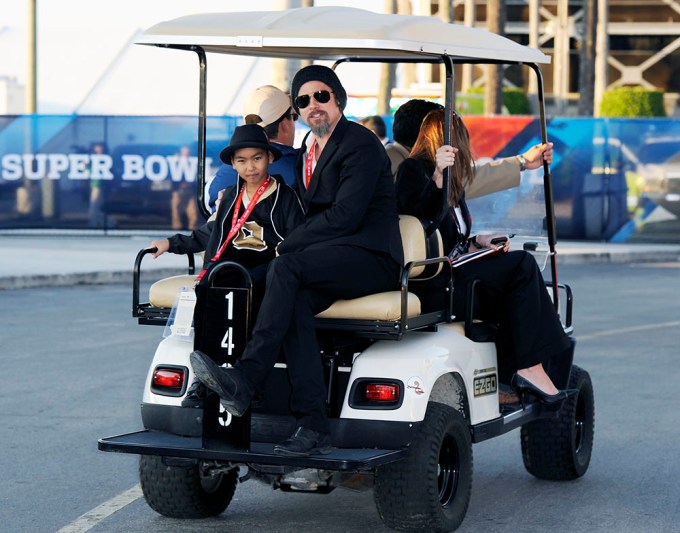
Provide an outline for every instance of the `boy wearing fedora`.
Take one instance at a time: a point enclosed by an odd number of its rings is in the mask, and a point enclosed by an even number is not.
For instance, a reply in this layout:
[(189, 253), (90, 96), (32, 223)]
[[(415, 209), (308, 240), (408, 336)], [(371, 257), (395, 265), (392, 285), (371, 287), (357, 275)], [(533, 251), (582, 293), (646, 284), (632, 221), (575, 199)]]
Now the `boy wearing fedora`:
[(220, 158), (224, 163), (232, 166), (238, 175), (237, 183), (226, 190), (215, 216), (189, 235), (178, 233), (169, 238), (152, 241), (151, 246), (157, 248), (154, 259), (166, 252), (181, 254), (205, 252), (203, 270), (221, 261), (234, 261), (248, 269), (253, 281), (253, 309), (255, 315), (263, 294), (267, 266), (275, 256), (277, 247), (304, 219), (302, 208), (296, 193), (284, 182), (280, 175), (270, 175), (268, 171), (270, 164), (281, 157), (281, 152), (271, 144), (263, 128), (255, 123), (236, 128), (227, 147), (220, 154)]

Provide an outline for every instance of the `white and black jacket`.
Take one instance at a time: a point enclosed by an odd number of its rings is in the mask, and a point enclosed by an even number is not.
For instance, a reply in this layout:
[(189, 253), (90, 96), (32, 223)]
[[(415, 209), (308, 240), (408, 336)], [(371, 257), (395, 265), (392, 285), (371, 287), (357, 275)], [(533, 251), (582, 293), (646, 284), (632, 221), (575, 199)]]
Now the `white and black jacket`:
[[(304, 215), (298, 196), (279, 175), (271, 175), (276, 181), (276, 189), (269, 194), (263, 195), (238, 233), (232, 240), (221, 256), (220, 261), (227, 260), (236, 262), (249, 269), (256, 266), (269, 263), (275, 256), (277, 246), (299, 225), (304, 221)], [(181, 254), (205, 251), (204, 268), (209, 266), (213, 257), (231, 230), (234, 205), (240, 189), (245, 184), (240, 178), (237, 184), (226, 189), (215, 217), (202, 226), (193, 231), (191, 235), (177, 234), (169, 238), (169, 252)], [(239, 215), (246, 209), (242, 204)]]

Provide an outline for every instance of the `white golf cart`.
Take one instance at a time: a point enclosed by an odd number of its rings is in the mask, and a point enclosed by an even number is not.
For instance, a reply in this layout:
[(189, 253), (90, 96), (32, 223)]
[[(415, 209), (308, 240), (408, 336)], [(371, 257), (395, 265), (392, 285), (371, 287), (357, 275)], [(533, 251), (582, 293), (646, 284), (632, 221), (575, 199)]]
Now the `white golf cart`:
[[(463, 322), (451, 314), (451, 282), (444, 291), (443, 304), (435, 309), (425, 307), (418, 280), (436, 270), (449, 279), (453, 274), (434, 228), (411, 217), (402, 217), (400, 223), (406, 258), (400, 290), (336, 303), (316, 318), (328, 389), (327, 403), (334, 448), (329, 455), (291, 458), (273, 454), (273, 444), (289, 436), (296, 425), (288, 406), (290, 388), (283, 359), (275, 366), (262, 397), (255, 400), (246, 416), (237, 419), (222, 410), (216, 397), (209, 397), (201, 408), (180, 405), (194, 376), (188, 357), (196, 345), (221, 364), (231, 363), (242, 353), (250, 328), (249, 288), (211, 287), (217, 309), (199, 329), (175, 328), (160, 344), (153, 359), (143, 393), (142, 414), (144, 430), (99, 440), (99, 450), (140, 454), (140, 481), (148, 505), (164, 516), (179, 518), (209, 517), (222, 513), (230, 504), (238, 482), (252, 478), (282, 490), (328, 492), (340, 486), (372, 488), (380, 516), (389, 527), (404, 531), (453, 531), (462, 523), (469, 505), (472, 477), (472, 444), (521, 428), (522, 455), (526, 469), (540, 479), (569, 480), (583, 476), (589, 465), (593, 440), (594, 409), (593, 392), (589, 374), (573, 364), (573, 347), (554, 361), (548, 371), (558, 388), (575, 388), (580, 392), (555, 410), (538, 403), (499, 405), (500, 372), (493, 337), (493, 325), (474, 319), (475, 297), (469, 298), (470, 318)], [(378, 14), (356, 9), (328, 7), (295, 9), (281, 12), (218, 13), (188, 16), (158, 24), (144, 33), (139, 43), (196, 52), (200, 67), (199, 148), (199, 205), (204, 206), (207, 54), (211, 53), (336, 61), (341, 76), (347, 62), (439, 63), (445, 66), (446, 136), (450, 128), (454, 97), (454, 66), (460, 63), (526, 65), (538, 78), (541, 116), (534, 143), (547, 139), (540, 64), (550, 61), (543, 53), (482, 30), (440, 22), (437, 18)], [(513, 245), (530, 251), (543, 266), (550, 264), (551, 281), (546, 284), (567, 332), (571, 336), (572, 297), (568, 286), (558, 285), (555, 226), (550, 175), (547, 165), (540, 171), (524, 172), (521, 187), (477, 200), (475, 230), (514, 232)], [(149, 302), (140, 302), (140, 269), (147, 250), (140, 251), (135, 266), (133, 314), (141, 324), (166, 325), (179, 287), (193, 285), (193, 256), (186, 276), (161, 281), (151, 289)]]

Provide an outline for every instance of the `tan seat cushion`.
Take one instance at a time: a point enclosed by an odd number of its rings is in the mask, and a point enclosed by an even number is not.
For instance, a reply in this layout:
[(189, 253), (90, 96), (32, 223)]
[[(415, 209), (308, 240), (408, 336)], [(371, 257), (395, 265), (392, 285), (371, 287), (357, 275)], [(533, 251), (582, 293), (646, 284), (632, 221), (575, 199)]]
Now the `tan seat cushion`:
[[(319, 318), (345, 319), (376, 320), (394, 321), (401, 319), (401, 294), (398, 290), (365, 296), (350, 300), (339, 300), (335, 302), (326, 310), (316, 315)], [(420, 301), (416, 295), (408, 293), (407, 308), (407, 314), (408, 318), (420, 315), (421, 309)]]
[[(316, 316), (320, 318), (335, 318), (370, 320), (384, 320), (391, 321), (401, 319), (401, 295), (399, 291), (392, 291), (367, 296), (350, 300), (338, 300), (327, 309)], [(187, 275), (179, 275), (159, 280), (151, 286), (149, 292), (149, 301), (153, 307), (170, 308), (174, 305), (180, 287), (193, 287), (195, 280), (195, 276)], [(416, 295), (408, 293), (407, 316), (411, 317), (418, 316), (421, 311), (420, 301)]]
[(195, 284), (196, 275), (180, 275), (162, 279), (154, 283), (149, 290), (149, 301), (152, 306), (162, 308), (173, 308), (179, 291), (181, 287), (188, 287), (193, 288)]

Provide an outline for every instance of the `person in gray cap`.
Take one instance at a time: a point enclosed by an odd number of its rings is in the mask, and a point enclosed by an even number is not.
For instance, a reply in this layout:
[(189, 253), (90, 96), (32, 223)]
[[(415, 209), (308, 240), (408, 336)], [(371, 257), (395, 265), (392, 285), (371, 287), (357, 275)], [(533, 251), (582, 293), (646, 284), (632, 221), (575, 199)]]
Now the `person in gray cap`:
[[(297, 149), (293, 148), (295, 136), (295, 122), (298, 117), (297, 113), (293, 110), (290, 95), (274, 86), (266, 85), (258, 88), (251, 94), (246, 103), (244, 117), (244, 124), (256, 124), (263, 127), (273, 146), (281, 152), (281, 157), (270, 166), (271, 173), (281, 175), (286, 183), (290, 185), (294, 184), (294, 168), (298, 153)], [(210, 209), (214, 208), (220, 192), (226, 188), (236, 183), (238, 175), (230, 164), (222, 164), (210, 184), (208, 193)]]
[(297, 428), (292, 436), (274, 447), (274, 452), (281, 455), (296, 456), (329, 453), (331, 449), (330, 426), (327, 419), (326, 390), (319, 347), (315, 332), (314, 317), (338, 299), (351, 299), (397, 288), (403, 261), (403, 253), (399, 230), (395, 193), (388, 156), (378, 138), (368, 129), (343, 117), (347, 95), (334, 71), (325, 66), (311, 65), (300, 70), (293, 79), (291, 93), (294, 107), (311, 130), (305, 139), (296, 166), (296, 185), (305, 213), (305, 222), (296, 228), (278, 247), (279, 256), (271, 262), (267, 275), (265, 296), (250, 340), (241, 358), (230, 368), (218, 367), (205, 353), (193, 352), (190, 359), (195, 373), (205, 385), (219, 394), (221, 403), (232, 415), (241, 416), (247, 411), (256, 390), (261, 388), (275, 363), (280, 347), (284, 348), (290, 381), (292, 385), (291, 408), (297, 420)]

